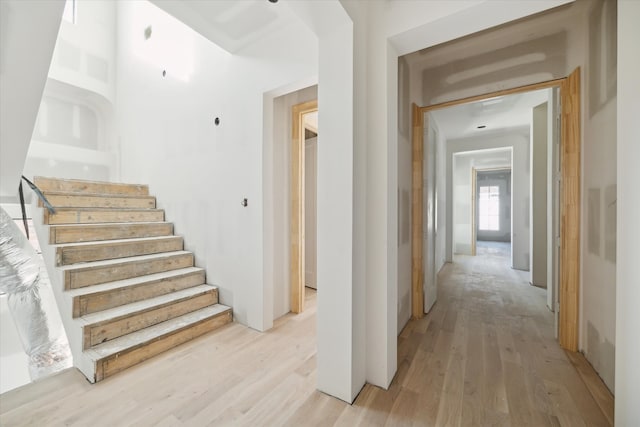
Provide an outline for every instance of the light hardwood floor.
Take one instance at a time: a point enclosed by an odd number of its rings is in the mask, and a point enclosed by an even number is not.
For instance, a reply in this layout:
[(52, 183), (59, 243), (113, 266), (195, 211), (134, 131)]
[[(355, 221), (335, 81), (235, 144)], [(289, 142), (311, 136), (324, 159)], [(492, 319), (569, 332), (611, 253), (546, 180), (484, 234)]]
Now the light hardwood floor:
[(30, 425), (39, 426), (69, 425), (82, 426), (223, 426), (227, 425), (266, 426), (365, 426), (386, 425), (395, 426), (468, 425), (557, 426), (612, 425), (613, 400), (586, 362), (577, 354), (571, 355), (582, 373), (582, 377), (553, 338), (551, 313), (545, 308), (545, 291), (530, 286), (499, 257), (460, 257), (440, 275), (439, 298), (431, 313), (419, 321), (410, 321), (399, 338), (398, 372), (389, 390), (366, 385), (352, 406), (316, 391), (315, 292), (307, 292), (306, 311), (299, 315), (288, 315), (278, 320), (271, 331), (262, 334), (235, 323), (174, 349), (95, 385), (91, 385), (74, 369), (0, 396), (0, 426)]

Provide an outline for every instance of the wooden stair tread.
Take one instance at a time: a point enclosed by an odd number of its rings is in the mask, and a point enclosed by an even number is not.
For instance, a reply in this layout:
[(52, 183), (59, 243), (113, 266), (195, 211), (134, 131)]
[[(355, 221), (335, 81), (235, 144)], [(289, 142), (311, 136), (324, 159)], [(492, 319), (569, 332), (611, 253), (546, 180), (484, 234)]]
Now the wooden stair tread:
[[(109, 194), (130, 194), (149, 195), (148, 185), (97, 181), (93, 181), (74, 179), (65, 179), (50, 177), (43, 177), (35, 176), (34, 183), (43, 191), (54, 191), (62, 189), (67, 192), (82, 193), (90, 189), (101, 189), (103, 193), (107, 190)], [(73, 192), (68, 189), (77, 189)]]
[(69, 243), (50, 245), (57, 249), (82, 248), (86, 248), (94, 246), (98, 247), (105, 246), (123, 244), (129, 244), (133, 245), (136, 243), (150, 242), (168, 240), (175, 240), (182, 239), (182, 236), (176, 235), (171, 235), (167, 236), (155, 236), (138, 238), (122, 239), (117, 239), (96, 241)]
[(51, 225), (50, 227), (55, 229), (76, 228), (86, 228), (99, 227), (116, 228), (126, 226), (162, 225), (169, 224), (173, 224), (166, 221), (144, 221), (142, 222), (130, 223), (126, 222), (114, 223), (102, 223), (80, 224), (69, 224)]
[(50, 196), (48, 195), (57, 196), (87, 197), (114, 198), (137, 199), (154, 199), (157, 197), (150, 195), (124, 194), (101, 193), (81, 192), (55, 191), (50, 191), (46, 190), (41, 192), (46, 196)]
[(187, 328), (200, 321), (222, 314), (231, 310), (231, 308), (221, 304), (216, 304), (155, 325), (126, 335), (93, 347), (85, 351), (85, 354), (89, 356), (93, 361), (98, 361), (122, 352), (128, 350), (143, 346), (151, 342), (178, 331)]
[(125, 279), (90, 286), (81, 288), (73, 289), (66, 291), (70, 297), (74, 297), (97, 294), (110, 291), (141, 285), (145, 283), (167, 278), (179, 277), (185, 275), (192, 274), (204, 271), (204, 269), (197, 267), (189, 267), (180, 269), (173, 270)]
[[(115, 209), (120, 208), (152, 209), (156, 207), (156, 199), (154, 196), (142, 195), (96, 194), (76, 193), (62, 193), (46, 192), (44, 193), (50, 204), (55, 207), (98, 208), (106, 207)], [(39, 199), (38, 204), (42, 206), (43, 202)]]
[(56, 265), (76, 265), (99, 260), (116, 259), (123, 259), (129, 257), (148, 254), (164, 253), (184, 249), (184, 245), (183, 236), (162, 236), (139, 238), (111, 240), (70, 244), (65, 244), (55, 245), (56, 257)]
[(153, 222), (127, 222), (105, 223), (79, 224), (51, 225), (49, 231), (49, 244), (74, 244), (86, 242), (100, 242), (110, 240), (140, 238), (150, 237), (169, 236), (173, 235), (174, 227), (172, 223), (163, 221), (157, 221)]
[(45, 209), (44, 214), (45, 224), (54, 225), (86, 224), (109, 223), (137, 223), (153, 221), (158, 222), (164, 221), (164, 210), (160, 209), (144, 208), (105, 208), (97, 207), (93, 208), (71, 207), (58, 207), (55, 213), (50, 213)]
[(87, 325), (93, 325), (102, 323), (108, 321), (116, 320), (127, 317), (133, 314), (164, 306), (176, 302), (182, 301), (201, 294), (217, 291), (217, 287), (207, 284), (204, 284), (163, 295), (124, 305), (114, 308), (82, 316), (80, 319)]
[[(110, 207), (54, 207), (57, 213), (58, 211), (67, 212), (72, 211), (89, 212), (93, 211), (102, 212), (121, 211), (126, 212), (140, 212), (159, 211), (163, 211), (162, 209), (152, 208), (132, 208), (118, 207), (114, 208)], [(161, 221), (152, 221), (155, 222), (163, 222)], [(144, 222), (150, 222), (149, 220)], [(97, 223), (91, 223), (94, 224), (99, 224)], [(112, 222), (108, 224), (113, 224)]]
[(57, 267), (63, 271), (72, 271), (89, 270), (93, 268), (99, 267), (114, 266), (120, 264), (124, 264), (142, 261), (152, 260), (192, 254), (190, 251), (174, 251), (170, 252), (166, 252), (157, 254), (142, 255), (138, 256), (98, 261), (93, 261), (80, 264), (77, 264), (62, 266)]

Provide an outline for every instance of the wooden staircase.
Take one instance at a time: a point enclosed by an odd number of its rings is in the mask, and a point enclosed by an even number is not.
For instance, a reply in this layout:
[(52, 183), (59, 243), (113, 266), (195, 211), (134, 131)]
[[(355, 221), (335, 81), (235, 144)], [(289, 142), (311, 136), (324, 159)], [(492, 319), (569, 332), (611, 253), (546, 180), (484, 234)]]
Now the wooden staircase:
[(54, 215), (42, 208), (42, 225), (34, 221), (56, 297), (71, 346), (75, 364), (91, 382), (99, 381), (153, 356), (224, 325), (232, 321), (232, 309), (218, 303), (218, 288), (205, 283), (205, 270), (194, 266), (194, 254), (183, 250), (183, 238), (173, 234), (173, 225), (164, 221), (164, 212), (156, 208), (156, 198), (149, 195), (148, 186), (36, 177), (34, 181), (56, 209)]

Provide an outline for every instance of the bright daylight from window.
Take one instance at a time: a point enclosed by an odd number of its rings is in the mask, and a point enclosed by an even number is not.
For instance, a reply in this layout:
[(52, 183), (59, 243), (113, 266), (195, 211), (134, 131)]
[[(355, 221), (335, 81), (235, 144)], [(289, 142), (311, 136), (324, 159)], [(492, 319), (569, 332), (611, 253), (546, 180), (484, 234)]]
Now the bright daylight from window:
[(76, 22), (76, 0), (67, 0), (65, 6), (63, 14), (63, 19), (73, 24), (77, 23)]
[(500, 229), (499, 218), (500, 197), (499, 192), (499, 186), (481, 186), (479, 190), (479, 230), (496, 231)]

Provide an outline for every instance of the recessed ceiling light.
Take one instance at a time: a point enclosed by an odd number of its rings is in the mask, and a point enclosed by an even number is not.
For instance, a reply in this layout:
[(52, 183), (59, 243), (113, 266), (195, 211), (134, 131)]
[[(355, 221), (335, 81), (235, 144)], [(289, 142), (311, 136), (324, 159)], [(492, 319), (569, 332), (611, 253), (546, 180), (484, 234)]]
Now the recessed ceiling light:
[(272, 3), (276, 3), (279, 1), (277, 0), (267, 0)]
[(486, 128), (486, 125), (481, 125), (477, 126), (477, 129), (482, 129)]

